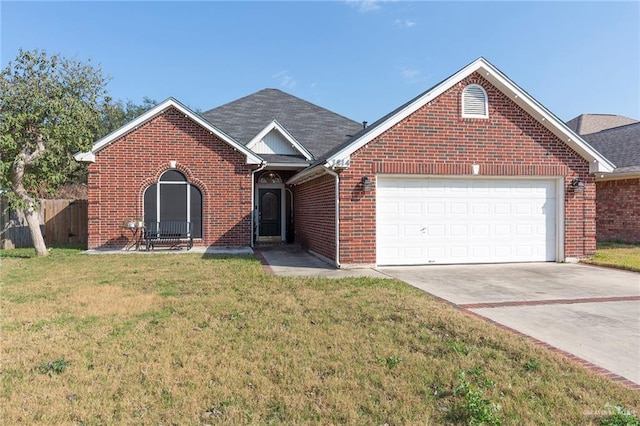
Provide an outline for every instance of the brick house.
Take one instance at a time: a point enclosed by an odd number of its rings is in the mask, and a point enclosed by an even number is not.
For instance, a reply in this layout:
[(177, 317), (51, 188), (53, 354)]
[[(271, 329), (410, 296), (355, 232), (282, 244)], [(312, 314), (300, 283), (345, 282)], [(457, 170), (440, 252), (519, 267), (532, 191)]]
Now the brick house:
[(339, 266), (541, 261), (561, 261), (588, 256), (595, 251), (595, 174), (613, 171), (612, 164), (485, 59), (480, 58), (425, 92), (368, 126), (274, 89), (267, 89), (198, 115), (171, 98), (115, 132), (97, 141), (90, 152), (77, 154), (76, 159), (89, 162), (89, 248), (124, 247), (132, 237), (121, 223), (135, 217), (148, 221), (178, 219), (193, 222), (196, 246), (251, 246), (265, 242), (293, 241)]
[(622, 116), (599, 114), (583, 114), (566, 123), (587, 142), (616, 166), (612, 173), (596, 173), (596, 235), (598, 241), (616, 241), (636, 243), (640, 242), (640, 124), (637, 120)]

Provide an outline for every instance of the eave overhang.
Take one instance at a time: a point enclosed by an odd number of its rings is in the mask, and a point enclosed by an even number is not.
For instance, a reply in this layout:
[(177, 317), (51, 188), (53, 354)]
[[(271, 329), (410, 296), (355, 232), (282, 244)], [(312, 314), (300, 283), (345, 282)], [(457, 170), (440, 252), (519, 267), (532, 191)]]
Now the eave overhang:
[(285, 169), (298, 170), (302, 170), (308, 167), (309, 167), (309, 163), (280, 163), (276, 162), (272, 163), (267, 162), (265, 168), (274, 170), (276, 169), (281, 170)]
[(607, 181), (618, 180), (633, 179), (640, 178), (640, 170), (634, 170), (632, 171), (625, 171), (609, 173), (597, 173), (595, 176), (597, 181)]
[(303, 170), (299, 173), (290, 178), (286, 183), (288, 185), (296, 185), (301, 184), (308, 181), (316, 178), (326, 173), (329, 168), (327, 167), (326, 163), (322, 163), (317, 165), (309, 167)]

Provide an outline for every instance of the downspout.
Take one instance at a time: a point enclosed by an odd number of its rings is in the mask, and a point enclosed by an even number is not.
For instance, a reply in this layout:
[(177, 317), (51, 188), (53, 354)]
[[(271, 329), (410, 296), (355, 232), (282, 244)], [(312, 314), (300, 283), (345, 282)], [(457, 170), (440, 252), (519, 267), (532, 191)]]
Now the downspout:
[(259, 167), (252, 172), (251, 177), (251, 197), (252, 201), (251, 205), (252, 209), (251, 216), (251, 240), (250, 247), (253, 248), (254, 246), (254, 240), (256, 236), (254, 235), (255, 229), (255, 215), (257, 208), (255, 197), (255, 174), (265, 169), (267, 165), (266, 161), (262, 161)]
[(340, 215), (339, 190), (339, 175), (325, 166), (326, 172), (335, 177), (335, 233), (336, 255), (335, 253), (336, 261), (336, 267), (339, 268), (341, 267), (340, 262), (340, 246), (339, 242), (340, 234), (340, 223), (339, 219)]

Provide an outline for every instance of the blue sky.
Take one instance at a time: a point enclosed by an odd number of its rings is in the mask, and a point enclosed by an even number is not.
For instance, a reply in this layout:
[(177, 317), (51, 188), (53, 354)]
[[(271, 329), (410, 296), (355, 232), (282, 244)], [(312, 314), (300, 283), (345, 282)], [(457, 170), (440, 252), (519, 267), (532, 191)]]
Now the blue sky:
[(481, 55), (564, 121), (583, 113), (613, 113), (640, 119), (640, 2), (417, 2), (389, 1), (205, 2), (4, 2), (0, 3), (1, 34), (0, 65), (4, 68), (20, 49), (40, 49), (84, 61), (90, 58), (111, 78), (108, 87), (111, 97), (140, 103), (145, 95), (160, 102), (171, 95), (193, 109), (207, 110), (267, 87), (277, 88), (359, 121), (373, 121), (464, 67)]

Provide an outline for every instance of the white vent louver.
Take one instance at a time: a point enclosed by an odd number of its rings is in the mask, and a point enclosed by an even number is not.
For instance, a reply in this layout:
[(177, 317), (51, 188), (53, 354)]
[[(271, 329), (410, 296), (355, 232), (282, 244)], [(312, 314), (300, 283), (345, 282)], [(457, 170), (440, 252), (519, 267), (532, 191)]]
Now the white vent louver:
[(462, 117), (484, 118), (488, 117), (487, 95), (484, 89), (479, 85), (473, 84), (468, 86), (463, 90), (462, 99)]

